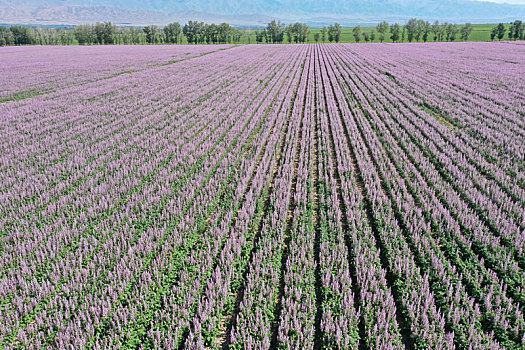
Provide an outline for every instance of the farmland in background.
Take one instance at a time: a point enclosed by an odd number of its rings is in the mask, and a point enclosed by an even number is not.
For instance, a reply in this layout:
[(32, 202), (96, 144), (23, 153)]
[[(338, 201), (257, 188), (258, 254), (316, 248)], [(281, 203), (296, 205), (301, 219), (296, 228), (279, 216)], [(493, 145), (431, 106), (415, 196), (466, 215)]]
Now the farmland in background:
[[(498, 24), (472, 24), (473, 29), (470, 38), (469, 36), (469, 41), (491, 41), (491, 29)], [(342, 27), (340, 42), (343, 43), (355, 43), (355, 38), (353, 35), (353, 27)], [(241, 40), (241, 43), (256, 43), (256, 39), (254, 30), (246, 30)], [(361, 33), (370, 33), (375, 30), (375, 40), (371, 41), (372, 42), (379, 43), (379, 39), (376, 26), (367, 26), (363, 25), (361, 28)], [(310, 28), (310, 34), (307, 42), (311, 43), (315, 43), (314, 36), (315, 33), (321, 33), (321, 28)], [(384, 42), (392, 42), (390, 35), (392, 34), (389, 31), (385, 36)], [(430, 33), (428, 42), (433, 42), (434, 33)], [(504, 23), (507, 32), (511, 24)], [(461, 41), (458, 34), (456, 41)], [(404, 40), (404, 42), (408, 42), (406, 35)], [(365, 41), (361, 35), (361, 42)], [(287, 42), (286, 35), (285, 36), (285, 42)], [(404, 22), (399, 24), (403, 26)], [(462, 23), (457, 26), (461, 27)], [(506, 35), (504, 39), (508, 39)], [(325, 42), (329, 42), (327, 38)], [(390, 24), (394, 24), (392, 21)]]
[(115, 47), (21, 47), (1, 49), (0, 120), (0, 348), (79, 348), (255, 349), (522, 349), (525, 345), (525, 109), (525, 42), (450, 43)]

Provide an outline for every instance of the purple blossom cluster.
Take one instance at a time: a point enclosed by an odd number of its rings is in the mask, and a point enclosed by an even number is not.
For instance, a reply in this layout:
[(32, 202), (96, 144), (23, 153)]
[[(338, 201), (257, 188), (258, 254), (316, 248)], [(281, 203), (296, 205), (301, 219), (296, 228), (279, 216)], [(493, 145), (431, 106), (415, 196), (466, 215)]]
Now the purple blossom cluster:
[(8, 48), (0, 53), (8, 62), (0, 92), (0, 196), (0, 347), (7, 348), (361, 349), (519, 349), (525, 347), (525, 142), (523, 80), (519, 77), (525, 65), (525, 44), (505, 43), (471, 43), (201, 46)]

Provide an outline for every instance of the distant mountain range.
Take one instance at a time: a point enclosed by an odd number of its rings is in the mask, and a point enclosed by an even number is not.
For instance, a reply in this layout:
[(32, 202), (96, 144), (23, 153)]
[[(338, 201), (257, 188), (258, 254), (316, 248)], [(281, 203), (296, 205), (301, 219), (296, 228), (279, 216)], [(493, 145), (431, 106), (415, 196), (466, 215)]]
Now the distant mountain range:
[(343, 25), (370, 24), (385, 20), (402, 22), (406, 19), (414, 17), (432, 20), (437, 19), (442, 21), (484, 23), (525, 19), (525, 5), (510, 5), (481, 1), (459, 0), (219, 0), (213, 1), (205, 0), (28, 0), (0, 0), (0, 23), (35, 24), (71, 24), (90, 23), (98, 21), (109, 21), (122, 25), (143, 25), (152, 24), (163, 25), (174, 21), (185, 22), (191, 19), (212, 23), (226, 22), (239, 26), (261, 26), (273, 19), (289, 22), (302, 21), (314, 26), (319, 26), (337, 21)]

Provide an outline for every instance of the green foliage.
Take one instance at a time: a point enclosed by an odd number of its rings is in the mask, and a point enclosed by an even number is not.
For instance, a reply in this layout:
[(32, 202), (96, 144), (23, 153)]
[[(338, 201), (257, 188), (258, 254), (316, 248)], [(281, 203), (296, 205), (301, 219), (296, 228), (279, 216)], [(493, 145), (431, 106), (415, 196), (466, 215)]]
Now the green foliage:
[(190, 21), (188, 23), (184, 25), (183, 29), (183, 33), (184, 35), (187, 39), (188, 43), (191, 43), (198, 44), (199, 35), (202, 33), (202, 30), (204, 26), (204, 22)]
[(497, 40), (502, 40), (504, 37), (506, 30), (506, 29), (503, 23), (499, 23), (493, 30), (495, 34), (495, 38), (496, 37), (499, 39)]
[(33, 33), (28, 27), (16, 26), (11, 26), (10, 30), (12, 34), (13, 40), (15, 45), (28, 45), (35, 44), (35, 41)]
[(397, 22), (390, 27), (391, 36), (391, 40), (394, 42), (398, 42), (400, 38), (400, 26)]
[(389, 26), (388, 22), (384, 21), (383, 21), (379, 23), (377, 27), (377, 30), (379, 34), (379, 39), (382, 43), (383, 42), (388, 31), (389, 27)]
[(14, 45), (14, 37), (12, 31), (7, 28), (3, 27), (0, 27), (0, 46), (7, 46)]
[(417, 20), (414, 18), (413, 18), (409, 20), (405, 26), (407, 33), (407, 38), (409, 42), (412, 42), (414, 39), (416, 34), (417, 26)]
[[(284, 29), (284, 33), (286, 34), (288, 42), (291, 43), (293, 42), (298, 43), (303, 43), (308, 42), (310, 31), (309, 26), (303, 23), (298, 22), (294, 24), (290, 24)], [(314, 34), (314, 39), (317, 43), (319, 41), (320, 35), (318, 32), (316, 37)]]
[[(274, 20), (267, 24), (266, 30), (267, 36), (269, 39), (271, 43), (282, 43), (284, 39), (285, 27), (286, 26), (279, 21), (277, 22)], [(294, 26), (294, 31), (295, 29), (295, 24)]]
[[(188, 43), (201, 44), (212, 44), (234, 42), (239, 42), (241, 37), (241, 32), (227, 23), (215, 24), (206, 24), (202, 22), (190, 21), (182, 27), (182, 33), (186, 38)], [(176, 25), (175, 23), (174, 31), (176, 32)]]
[(439, 39), (442, 40), (440, 39), (441, 33), (441, 27), (439, 23), (440, 22), (436, 20), (432, 25), (431, 27), (431, 31), (434, 35), (433, 39), (436, 41)]
[(327, 29), (324, 25), (321, 30), (321, 37), (323, 44), (326, 41), (327, 37), (328, 30)]
[[(61, 45), (150, 44), (179, 44), (260, 43), (276, 43), (338, 42), (356, 42), (352, 27), (343, 28), (338, 24), (320, 28), (310, 28), (302, 23), (292, 23), (285, 25), (279, 22), (270, 22), (266, 27), (254, 30), (235, 28), (226, 23), (216, 24), (207, 24), (191, 20), (184, 26), (175, 22), (162, 27), (151, 26), (143, 27), (118, 27), (109, 22), (78, 25), (73, 28), (31, 28), (19, 26), (0, 27), (0, 46), (36, 44), (41, 45)], [(465, 41), (512, 40), (524, 40), (524, 26), (522, 20), (516, 20), (510, 23), (498, 25), (468, 23), (461, 25), (438, 21), (430, 22), (413, 18), (404, 25), (399, 25), (399, 35), (394, 35), (396, 42), (413, 41), (450, 41), (461, 40)], [(392, 41), (391, 25), (383, 21), (375, 27), (361, 27), (359, 41), (379, 42)]]
[(88, 24), (84, 25), (80, 25), (76, 26), (73, 32), (74, 37), (80, 45), (93, 44), (98, 44), (102, 45), (107, 44), (114, 44), (117, 31), (117, 27), (110, 22), (98, 23), (98, 22), (94, 25)]
[(447, 24), (445, 29), (446, 31), (446, 40), (449, 41), (455, 41), (457, 33), (458, 33), (459, 29), (457, 25), (455, 24)]
[(426, 21), (422, 24), (423, 40), (425, 42), (429, 41), (428, 40), (429, 35), (431, 31), (431, 26), (430, 22)]
[(472, 24), (470, 23), (466, 23), (465, 25), (461, 27), (461, 40), (466, 41), (468, 41), (471, 35), (473, 28)]
[(497, 34), (497, 27), (493, 27), (491, 31), (490, 37), (492, 41), (496, 38)]
[(355, 39), (356, 42), (359, 42), (361, 39), (361, 27), (359, 26), (355, 26), (353, 29), (353, 35)]
[(308, 39), (310, 32), (308, 25), (301, 23), (298, 22), (293, 25), (294, 41), (297, 43), (304, 43), (308, 41)]
[(165, 37), (165, 43), (174, 44), (179, 44), (181, 40), (182, 30), (181, 26), (178, 22), (174, 22), (169, 24), (163, 29)]
[(143, 28), (143, 30), (146, 36), (146, 42), (149, 44), (155, 44), (159, 41), (157, 40), (160, 34), (160, 33), (157, 26), (151, 25), (153, 26), (147, 26)]
[[(266, 36), (266, 32), (265, 30), (257, 31), (257, 30), (255, 31), (256, 41), (258, 43), (262, 43), (264, 40)], [(291, 38), (290, 41), (291, 43)]]
[(111, 24), (111, 22), (99, 23), (97, 22), (95, 25), (95, 34), (97, 39), (97, 43), (100, 44), (113, 44), (114, 42), (114, 35), (116, 31), (116, 26)]
[(330, 25), (328, 28), (328, 38), (329, 42), (333, 42), (334, 40), (337, 44), (340, 40), (341, 33), (342, 31), (341, 26), (337, 23), (333, 24), (335, 25)]
[(518, 20), (517, 20), (513, 22), (509, 28), (509, 34), (508, 32), (509, 40), (523, 40), (524, 38), (524, 26), (522, 21)]

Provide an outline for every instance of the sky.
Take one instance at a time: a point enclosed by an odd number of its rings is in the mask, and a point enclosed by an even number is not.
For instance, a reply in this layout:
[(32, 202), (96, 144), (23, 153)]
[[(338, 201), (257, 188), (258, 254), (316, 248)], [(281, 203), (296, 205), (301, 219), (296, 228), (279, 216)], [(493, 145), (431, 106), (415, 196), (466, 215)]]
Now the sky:
[(492, 2), (501, 3), (516, 4), (525, 5), (525, 0), (476, 0), (479, 1), (488, 1)]
[[(110, 21), (116, 23), (122, 23), (140, 25), (155, 23), (161, 25), (175, 21), (184, 22), (190, 19), (213, 23), (226, 22), (236, 25), (261, 25), (274, 18), (287, 22), (300, 21), (313, 25), (325, 25), (336, 21), (345, 25), (365, 24), (376, 23), (381, 20), (402, 22), (413, 17), (459, 23), (469, 22), (476, 23), (493, 23), (513, 21), (517, 18), (525, 19), (525, 0), (480, 0), (474, 5), (472, 1), (452, 0), (445, 1), (441, 0), (0, 0), (0, 23), (31, 24), (35, 23), (74, 24)], [(1, 9), (6, 3), (9, 11)], [(521, 6), (504, 6), (505, 3)]]

